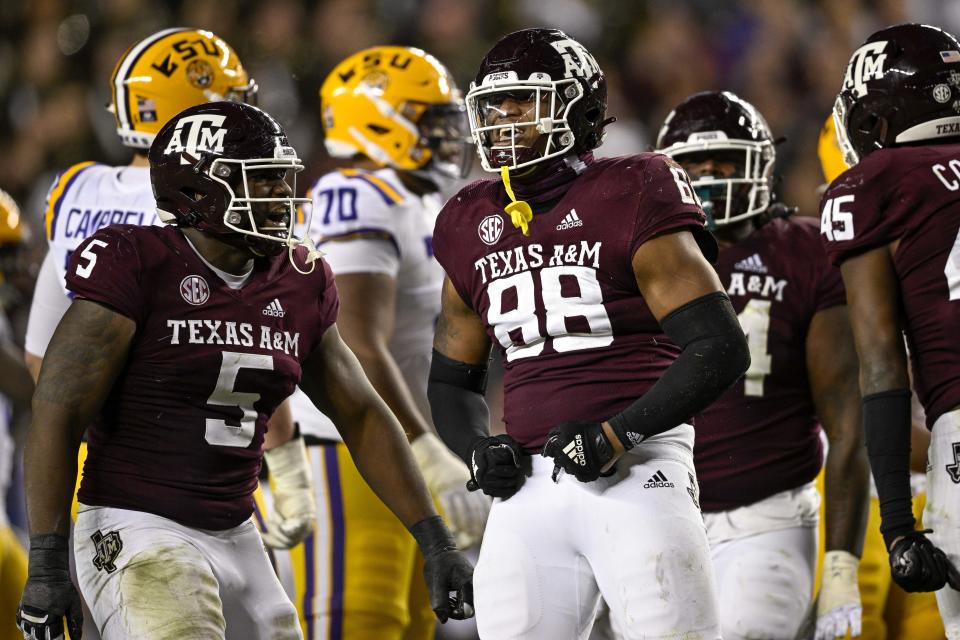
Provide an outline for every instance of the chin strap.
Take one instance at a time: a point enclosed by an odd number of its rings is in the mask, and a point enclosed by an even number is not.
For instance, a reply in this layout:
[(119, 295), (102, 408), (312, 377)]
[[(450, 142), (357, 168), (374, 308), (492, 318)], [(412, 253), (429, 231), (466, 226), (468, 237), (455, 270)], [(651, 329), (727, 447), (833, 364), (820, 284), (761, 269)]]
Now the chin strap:
[(504, 208), (505, 212), (509, 214), (514, 227), (520, 228), (524, 236), (529, 236), (529, 224), (533, 217), (533, 213), (530, 205), (526, 202), (517, 200), (510, 184), (509, 169), (507, 166), (501, 166), (501, 177), (507, 194), (511, 202)]

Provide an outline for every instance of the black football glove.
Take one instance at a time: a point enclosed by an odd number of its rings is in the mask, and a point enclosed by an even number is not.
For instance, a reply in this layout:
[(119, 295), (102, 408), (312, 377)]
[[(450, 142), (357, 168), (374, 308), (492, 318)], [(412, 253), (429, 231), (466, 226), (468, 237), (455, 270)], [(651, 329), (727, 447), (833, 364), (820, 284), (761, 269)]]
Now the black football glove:
[(64, 638), (64, 617), (72, 640), (81, 640), (83, 621), (81, 599), (71, 580), (69, 572), (69, 551), (67, 537), (51, 535), (31, 536), (27, 580), (16, 615), (16, 624), (26, 638), (42, 640), (56, 640)]
[(472, 491), (480, 489), (484, 494), (497, 498), (509, 498), (517, 492), (525, 480), (525, 475), (521, 467), (522, 450), (519, 444), (511, 437), (506, 434), (478, 439), (472, 446), (470, 461), (471, 480), (466, 487)]
[(960, 590), (960, 574), (942, 550), (936, 547), (924, 534), (933, 532), (929, 530), (913, 531), (906, 534), (894, 543), (889, 554), (892, 577), (895, 582), (907, 592), (927, 592), (940, 590), (946, 584), (956, 590)]
[(417, 542), (424, 557), (424, 576), (429, 590), (431, 607), (440, 622), (444, 623), (449, 619), (461, 620), (473, 617), (473, 567), (457, 548), (453, 536), (438, 515), (418, 522), (410, 530)]
[(598, 479), (602, 474), (602, 469), (613, 459), (613, 447), (602, 430), (601, 422), (564, 422), (553, 428), (549, 433), (542, 452), (542, 456), (553, 458), (555, 463), (553, 478), (556, 483), (561, 470), (573, 475), (581, 482), (590, 482)]

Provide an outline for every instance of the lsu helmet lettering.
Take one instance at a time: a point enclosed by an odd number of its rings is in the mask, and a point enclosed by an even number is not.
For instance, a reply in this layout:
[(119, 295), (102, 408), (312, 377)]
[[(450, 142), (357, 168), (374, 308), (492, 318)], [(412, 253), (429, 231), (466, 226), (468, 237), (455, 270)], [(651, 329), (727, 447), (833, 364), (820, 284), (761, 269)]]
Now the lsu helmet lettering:
[(118, 134), (126, 147), (148, 149), (157, 133), (175, 115), (195, 104), (220, 101), (253, 102), (258, 85), (250, 78), (231, 46), (210, 31), (175, 28), (160, 31), (134, 44), (120, 59), (114, 70), (111, 81), (112, 101), (109, 109), (115, 116)]
[(453, 178), (466, 177), (472, 157), (468, 141), (468, 127), (463, 100), (451, 74), (438, 60), (420, 49), (396, 46), (379, 46), (358, 52), (338, 64), (325, 80), (320, 89), (321, 108), (326, 148), (331, 156), (345, 158), (362, 155), (382, 166), (388, 166), (398, 170), (430, 172)]

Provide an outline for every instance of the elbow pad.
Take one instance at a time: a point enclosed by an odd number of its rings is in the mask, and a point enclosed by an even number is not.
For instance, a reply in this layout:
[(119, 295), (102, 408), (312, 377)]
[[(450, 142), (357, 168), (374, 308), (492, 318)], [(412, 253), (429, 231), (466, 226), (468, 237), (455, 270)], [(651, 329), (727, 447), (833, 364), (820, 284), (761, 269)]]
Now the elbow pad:
[(690, 301), (664, 317), (660, 324), (667, 336), (682, 348), (682, 352), (650, 390), (626, 409), (609, 420), (625, 448), (629, 449), (647, 438), (671, 429), (703, 411), (734, 383), (750, 366), (750, 357), (746, 339), (730, 301), (725, 293), (715, 292)]

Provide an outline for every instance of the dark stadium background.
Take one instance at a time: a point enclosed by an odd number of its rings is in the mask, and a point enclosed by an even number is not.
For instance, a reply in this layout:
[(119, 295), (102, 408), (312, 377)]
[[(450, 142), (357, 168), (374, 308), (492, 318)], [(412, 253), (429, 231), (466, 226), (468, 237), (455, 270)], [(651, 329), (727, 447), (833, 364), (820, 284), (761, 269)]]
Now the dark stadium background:
[[(162, 27), (185, 26), (210, 29), (233, 45), (260, 87), (259, 105), (281, 120), (308, 168), (299, 181), (300, 191), (332, 165), (322, 148), (317, 89), (336, 61), (360, 49), (381, 43), (419, 46), (443, 60), (465, 91), (483, 54), (500, 35), (528, 26), (560, 27), (592, 50), (606, 74), (609, 90), (609, 114), (618, 117), (599, 156), (645, 151), (654, 143), (658, 127), (673, 105), (696, 90), (730, 89), (755, 104), (766, 117), (775, 135), (786, 138), (778, 147), (779, 196), (803, 215), (818, 215), (818, 188), (822, 181), (815, 150), (819, 129), (829, 112), (850, 53), (871, 32), (885, 25), (908, 21), (932, 23), (955, 33), (960, 29), (960, 2), (953, 0), (722, 0), (328, 0), (323, 2), (208, 0), (160, 3), (143, 0), (1, 0), (0, 19), (0, 186), (16, 198), (33, 230), (31, 258), (36, 269), (45, 247), (41, 219), (45, 193), (57, 171), (86, 159), (124, 165), (130, 157), (115, 135), (113, 118), (103, 109), (109, 98), (108, 78), (117, 59), (130, 44)], [(24, 283), (24, 299), (11, 313), (21, 341), (29, 305), (30, 283)], [(14, 522), (23, 522), (17, 502), (23, 498), (14, 490), (11, 500)], [(472, 637), (464, 627), (456, 635), (446, 628), (444, 638)]]

